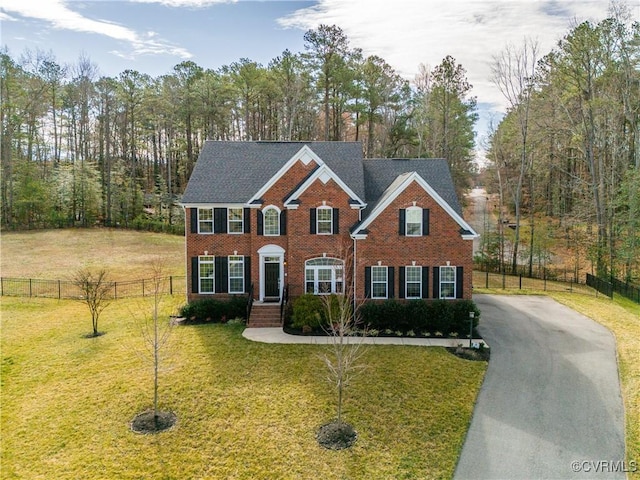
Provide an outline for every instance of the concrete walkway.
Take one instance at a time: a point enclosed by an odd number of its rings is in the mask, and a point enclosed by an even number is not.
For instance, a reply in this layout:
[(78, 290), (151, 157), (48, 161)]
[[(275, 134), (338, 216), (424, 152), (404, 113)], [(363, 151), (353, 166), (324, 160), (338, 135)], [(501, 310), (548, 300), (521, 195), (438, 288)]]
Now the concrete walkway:
[(611, 332), (601, 325), (547, 297), (474, 295), (474, 300), (482, 312), (479, 330), (492, 347), (491, 360), (474, 411), (473, 417), (455, 474), (454, 480), (509, 479), (625, 479), (625, 463), (624, 411), (619, 381), (615, 341)]
[[(298, 344), (310, 344), (325, 345), (331, 343), (331, 337), (327, 336), (315, 336), (293, 335), (285, 333), (282, 328), (248, 328), (243, 331), (242, 335), (249, 340), (265, 343)], [(455, 347), (461, 344), (464, 346), (469, 346), (469, 340), (464, 338), (453, 339), (447, 338), (426, 338), (392, 337), (349, 337), (349, 341), (356, 343), (361, 343), (377, 345), (391, 345), (424, 346)], [(484, 343), (483, 339), (474, 339), (473, 342)]]

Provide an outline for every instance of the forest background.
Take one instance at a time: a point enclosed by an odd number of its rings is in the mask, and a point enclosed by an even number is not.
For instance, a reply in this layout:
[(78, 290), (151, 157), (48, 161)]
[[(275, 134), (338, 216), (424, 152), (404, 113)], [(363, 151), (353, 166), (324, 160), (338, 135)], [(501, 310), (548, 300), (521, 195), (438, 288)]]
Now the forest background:
[(99, 76), (99, 67), (83, 54), (74, 65), (58, 64), (54, 52), (26, 50), (16, 57), (5, 48), (0, 52), (1, 192), (1, 228), (9, 230), (97, 225), (184, 233), (184, 218), (179, 202), (204, 140), (308, 141), (313, 140), (360, 141), (366, 157), (440, 157), (448, 160), (459, 194), (480, 181), (491, 195), (488, 218), (495, 216), (495, 228), (486, 230), (477, 261), (487, 268), (516, 272), (524, 267), (531, 274), (554, 260), (554, 247), (560, 243), (571, 252), (569, 264), (575, 274), (587, 268), (601, 276), (615, 277), (625, 281), (640, 281), (640, 25), (629, 20), (624, 8), (616, 8), (603, 22), (574, 25), (552, 51), (542, 55), (534, 41), (508, 46), (492, 62), (493, 81), (510, 105), (504, 118), (493, 127), (486, 146), (486, 164), (477, 164), (474, 126), (477, 121), (476, 101), (464, 67), (449, 55), (434, 69), (421, 65), (413, 81), (404, 80), (383, 58), (363, 55), (338, 26), (322, 25), (304, 34), (304, 52), (285, 51), (265, 66), (246, 58), (211, 70), (188, 60), (178, 64), (168, 74), (155, 77), (130, 69), (114, 77)]

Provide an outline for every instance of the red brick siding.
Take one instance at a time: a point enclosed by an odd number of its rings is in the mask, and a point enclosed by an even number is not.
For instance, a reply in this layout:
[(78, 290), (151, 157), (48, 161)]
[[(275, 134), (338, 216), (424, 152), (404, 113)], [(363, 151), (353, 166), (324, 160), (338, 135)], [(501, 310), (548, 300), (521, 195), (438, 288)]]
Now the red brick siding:
[[(391, 203), (368, 227), (369, 234), (366, 239), (357, 241), (357, 296), (363, 299), (365, 290), (364, 279), (364, 267), (376, 265), (379, 260), (383, 265), (395, 267), (395, 294), (398, 295), (399, 272), (398, 267), (411, 265), (414, 260), (417, 266), (430, 266), (429, 287), (429, 298), (432, 298), (432, 267), (445, 265), (448, 260), (452, 266), (460, 266), (464, 267), (463, 298), (471, 299), (472, 283), (472, 241), (462, 239), (459, 233), (460, 227), (443, 208), (418, 185), (415, 181)], [(412, 207), (415, 200), (416, 206), (430, 209), (430, 226), (429, 235), (418, 237), (399, 236), (399, 209)]]
[[(187, 224), (187, 280), (189, 301), (204, 296), (191, 294), (191, 258), (203, 254), (206, 249), (210, 255), (221, 256), (232, 255), (237, 249), (238, 255), (251, 256), (251, 279), (244, 279), (255, 283), (254, 298), (259, 297), (259, 258), (256, 252), (263, 246), (273, 244), (281, 246), (285, 251), (285, 281), (290, 287), (290, 295), (294, 297), (304, 293), (304, 262), (310, 258), (321, 257), (325, 252), (328, 257), (339, 257), (352, 248), (353, 242), (349, 235), (349, 230), (358, 220), (359, 212), (349, 206), (349, 196), (332, 180), (324, 184), (318, 179), (301, 195), (299, 209), (285, 210), (282, 201), (309, 173), (316, 165), (312, 162), (306, 166), (299, 161), (263, 196), (264, 202), (260, 209), (273, 205), (287, 212), (287, 234), (283, 236), (258, 236), (257, 223), (257, 209), (251, 209), (251, 234), (192, 234)], [(417, 265), (430, 267), (429, 286), (429, 298), (432, 298), (432, 267), (445, 265), (448, 260), (452, 266), (462, 266), (464, 270), (464, 298), (471, 298), (472, 284), (472, 242), (461, 238), (459, 233), (460, 227), (417, 183), (413, 183), (392, 202), (370, 225), (367, 239), (357, 241), (357, 297), (364, 298), (364, 269), (368, 266), (376, 265), (379, 259), (383, 265), (395, 267), (395, 294), (398, 295), (399, 267), (410, 265), (413, 260)], [(419, 208), (430, 208), (430, 235), (421, 237), (398, 236), (399, 209), (412, 206), (414, 200)], [(309, 210), (323, 205), (323, 201), (330, 207), (339, 209), (339, 235), (311, 235), (309, 226), (310, 220)], [(189, 211), (185, 217), (190, 221)], [(345, 272), (349, 278), (352, 272)]]

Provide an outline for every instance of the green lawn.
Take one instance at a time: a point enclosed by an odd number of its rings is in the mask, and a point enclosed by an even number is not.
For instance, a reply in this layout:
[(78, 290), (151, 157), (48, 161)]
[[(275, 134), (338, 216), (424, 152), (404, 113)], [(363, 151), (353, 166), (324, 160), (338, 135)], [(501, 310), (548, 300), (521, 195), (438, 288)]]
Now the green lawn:
[[(144, 347), (138, 320), (149, 307), (139, 300), (119, 300), (105, 310), (99, 326), (106, 334), (93, 340), (82, 337), (92, 329), (86, 306), (70, 301), (2, 297), (2, 407), (1, 412), (2, 440), (1, 475), (3, 479), (130, 479), (151, 478), (268, 479), (451, 478), (462, 445), (487, 363), (461, 360), (440, 348), (372, 346), (365, 357), (368, 369), (346, 394), (345, 419), (354, 425), (359, 435), (356, 445), (346, 452), (325, 451), (314, 439), (316, 428), (333, 418), (335, 394), (324, 380), (320, 345), (271, 345), (249, 342), (241, 336), (242, 327), (213, 325), (175, 327), (166, 350), (160, 380), (162, 406), (176, 412), (179, 419), (173, 430), (146, 436), (131, 432), (128, 424), (136, 414), (152, 406), (152, 364), (140, 352)], [(181, 298), (169, 299), (164, 313), (173, 312)]]

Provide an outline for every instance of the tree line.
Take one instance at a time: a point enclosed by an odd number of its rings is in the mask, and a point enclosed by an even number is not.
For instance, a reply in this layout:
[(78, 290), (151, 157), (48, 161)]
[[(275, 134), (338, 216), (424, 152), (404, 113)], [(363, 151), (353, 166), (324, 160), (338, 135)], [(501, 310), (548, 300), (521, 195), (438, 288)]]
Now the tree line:
[(25, 50), (17, 59), (5, 48), (1, 53), (1, 85), (2, 227), (12, 229), (101, 225), (131, 227), (150, 226), (175, 226), (178, 231), (183, 221), (181, 210), (174, 207), (186, 185), (204, 140), (328, 140), (361, 141), (366, 157), (440, 157), (448, 159), (459, 191), (467, 187), (474, 165), (474, 125), (477, 119), (476, 104), (464, 68), (449, 56), (433, 69), (421, 65), (414, 82), (405, 81), (385, 60), (377, 56), (364, 56), (361, 50), (352, 46), (340, 27), (323, 25), (304, 34), (305, 50), (296, 54), (287, 50), (264, 66), (245, 57), (216, 69), (204, 68), (189, 60), (178, 64), (167, 74), (155, 77), (133, 70), (126, 70), (115, 77), (100, 76), (98, 66), (83, 54), (72, 66), (58, 63), (53, 52)]
[(631, 21), (626, 8), (613, 6), (610, 17), (598, 23), (584, 22), (572, 28), (549, 54), (541, 56), (536, 42), (528, 39), (518, 46), (509, 45), (492, 62), (493, 81), (510, 105), (506, 117), (493, 129), (488, 146), (489, 166), (487, 180), (490, 190), (499, 194), (500, 230), (485, 239), (484, 261), (498, 263), (503, 271), (532, 270), (554, 261), (550, 246), (562, 244), (572, 253), (571, 266), (577, 271), (588, 269), (599, 276), (640, 282), (640, 24)]

